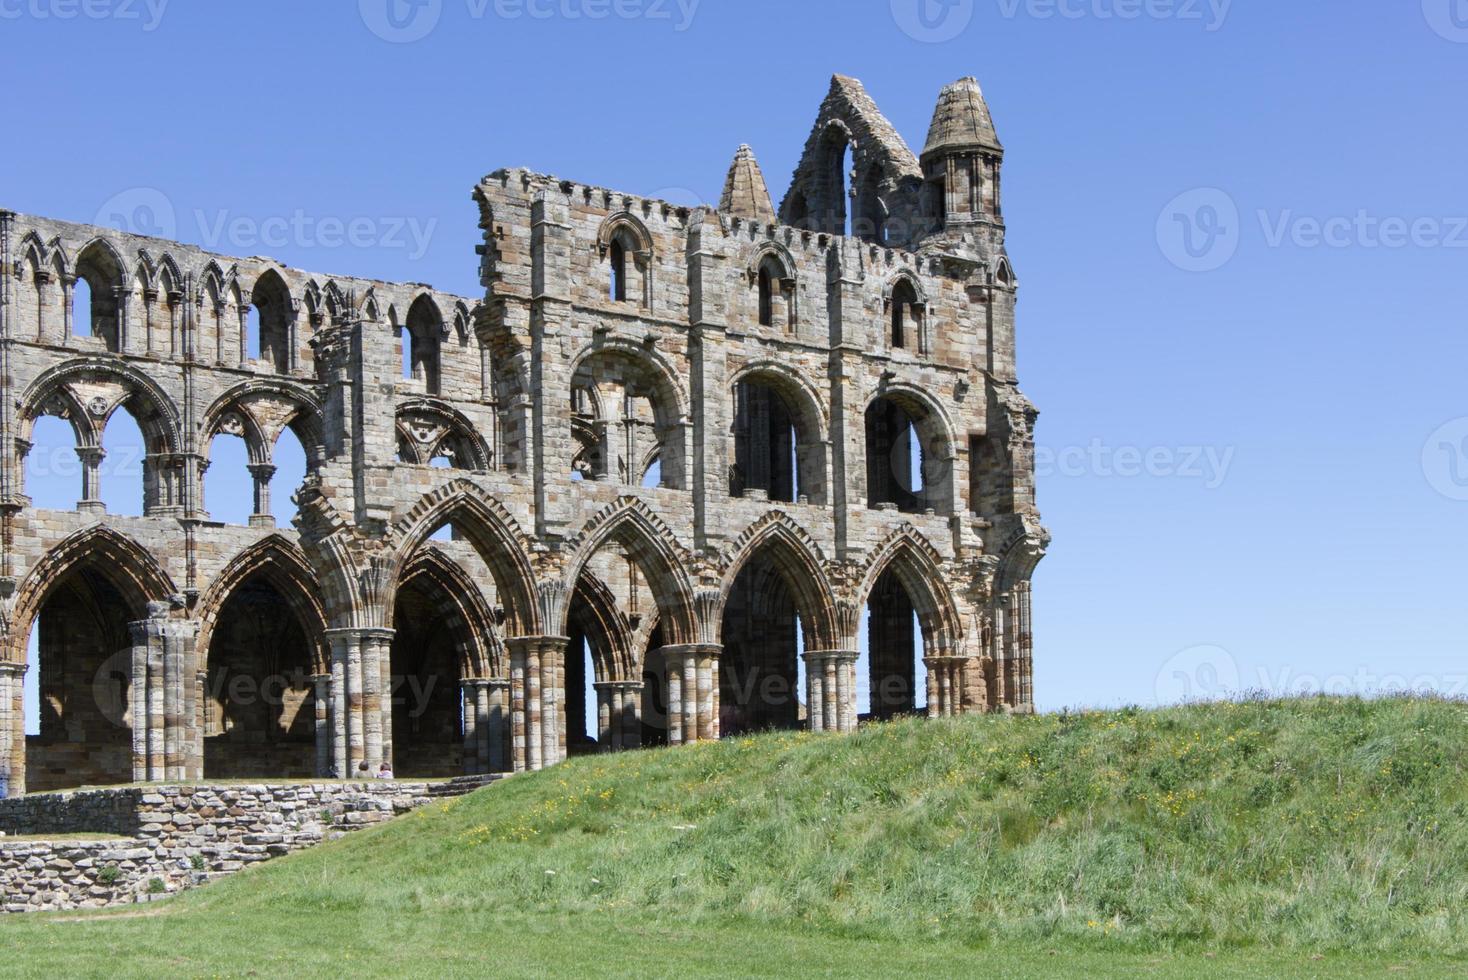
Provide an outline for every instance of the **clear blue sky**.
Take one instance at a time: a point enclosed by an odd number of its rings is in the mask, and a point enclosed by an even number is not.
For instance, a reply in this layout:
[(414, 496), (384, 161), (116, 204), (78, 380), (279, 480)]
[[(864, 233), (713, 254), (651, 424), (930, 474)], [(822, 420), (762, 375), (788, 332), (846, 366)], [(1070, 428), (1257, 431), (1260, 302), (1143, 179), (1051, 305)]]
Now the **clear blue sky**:
[[(988, 0), (825, 2), (702, 0), (425, 0), (389, 19), (386, 2), (186, 1), (63, 0), (0, 0), (6, 152), (0, 156), (0, 206), (85, 222), (144, 187), (163, 193), (181, 238), (228, 252), (272, 254), (294, 265), (475, 291), (473, 181), (496, 166), (517, 165), (669, 199), (714, 201), (736, 145), (752, 143), (778, 200), (834, 71), (858, 76), (911, 145), (920, 145), (938, 88), (964, 74), (980, 78), (1007, 150), (1004, 203), (1020, 288), (1021, 381), (1042, 410), (1040, 504), (1056, 541), (1036, 577), (1036, 689), (1041, 708), (1171, 699), (1212, 681), (1284, 688), (1309, 677), (1367, 691), (1391, 676), (1461, 689), (1468, 674), (1468, 484), (1468, 421), (1468, 392), (1468, 195), (1463, 93), (1468, 91), (1468, 6), (1456, 0), (1234, 0)], [(317, 221), (367, 218), (367, 245), (336, 244)], [(301, 216), (276, 244), (220, 225)], [(426, 249), (390, 230), (396, 218), (426, 233)], [(1129, 449), (1152, 461), (1129, 477)], [(57, 502), (68, 507), (77, 494), (68, 478)]]

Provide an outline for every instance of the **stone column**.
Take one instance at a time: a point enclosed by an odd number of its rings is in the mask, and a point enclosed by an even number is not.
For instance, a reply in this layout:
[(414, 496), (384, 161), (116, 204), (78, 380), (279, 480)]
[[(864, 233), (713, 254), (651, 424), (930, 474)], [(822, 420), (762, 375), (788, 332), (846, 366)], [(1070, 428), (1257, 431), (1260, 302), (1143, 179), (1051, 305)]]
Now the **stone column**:
[(486, 706), (486, 723), (481, 730), (481, 743), (486, 763), (485, 772), (509, 772), (512, 767), (511, 734), (511, 693), (512, 683), (509, 678), (495, 678), (486, 681), (482, 693)]
[(668, 745), (675, 745), (719, 739), (717, 678), (718, 660), (723, 647), (717, 644), (688, 644), (663, 648), (657, 653), (665, 658), (668, 689)]
[(1016, 710), (1025, 713), (1034, 713), (1033, 676), (1033, 645), (1031, 587), (1028, 581), (1017, 583), (1012, 594), (1012, 608), (1015, 625), (1016, 694), (1014, 699)]
[(315, 696), (315, 715), (316, 775), (323, 778), (329, 776), (333, 768), (333, 745), (330, 708), (332, 695), (330, 673), (310, 676)]
[(568, 637), (530, 636), (506, 640), (510, 655), (514, 771), (536, 770), (560, 761), (565, 757), (564, 676), (565, 651)]
[(98, 515), (105, 514), (106, 508), (100, 497), (100, 467), (106, 452), (101, 446), (84, 446), (75, 448), (82, 465), (82, 498), (77, 505), (78, 512)]
[(190, 710), (189, 681), (197, 676), (194, 645), (197, 623), (187, 620), (169, 618), (166, 603), (150, 603), (149, 618), (129, 624), (132, 646), (132, 687), (130, 692), (133, 748), (133, 780), (140, 782), (201, 778), (196, 761), (203, 755), (193, 744), (202, 734), (193, 723), (196, 711)]
[(481, 713), (480, 694), (485, 691), (486, 682), (477, 678), (466, 678), (461, 680), (463, 731), (463, 769), (466, 776), (482, 772), (483, 760), (481, 756), (481, 731), (486, 722)]
[(603, 752), (615, 752), (640, 747), (641, 742), (640, 721), (638, 709), (643, 688), (642, 682), (626, 681), (611, 681), (595, 683), (598, 701), (598, 718), (599, 722), (598, 741), (599, 750)]
[(391, 753), (391, 693), (385, 691), (393, 630), (369, 628), (346, 628), (326, 631), (331, 650), (332, 721), (335, 764), (339, 778), (357, 778), (359, 764), (366, 761), (370, 773), (374, 771)]
[(644, 684), (639, 681), (618, 682), (619, 696), (613, 718), (613, 729), (615, 741), (614, 750), (630, 750), (640, 748), (642, 743), (642, 723), (640, 711)]
[(275, 520), (271, 512), (270, 487), (271, 481), (276, 471), (276, 467), (267, 463), (258, 463), (247, 466), (253, 480), (253, 512), (249, 519), (249, 526), (271, 528), (275, 527)]
[(27, 664), (5, 663), (0, 665), (0, 799), (25, 793), (25, 739), (22, 695), (24, 677), (27, 671)]
[(965, 681), (969, 674), (970, 658), (943, 655), (923, 658), (928, 671), (929, 700), (927, 710), (928, 717), (950, 717), (963, 714), (966, 697)]
[(841, 650), (809, 651), (805, 653), (807, 688), (807, 714), (810, 731), (849, 732), (855, 730), (858, 713), (855, 702), (855, 667), (859, 655), (857, 651)]

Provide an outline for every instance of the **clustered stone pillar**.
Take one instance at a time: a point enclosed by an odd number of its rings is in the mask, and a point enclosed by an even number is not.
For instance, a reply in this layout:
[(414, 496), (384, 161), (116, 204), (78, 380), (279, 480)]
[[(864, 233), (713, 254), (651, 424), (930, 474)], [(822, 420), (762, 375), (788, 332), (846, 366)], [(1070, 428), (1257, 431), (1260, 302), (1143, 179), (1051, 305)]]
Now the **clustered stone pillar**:
[(1010, 592), (1001, 595), (995, 603), (992, 614), (991, 648), (994, 702), (1002, 711), (1033, 712), (1031, 595), (1029, 582), (1021, 582)]
[(334, 770), (339, 778), (353, 778), (365, 761), (369, 773), (375, 773), (382, 762), (391, 760), (392, 746), (391, 736), (392, 714), (390, 659), (393, 630), (365, 628), (332, 629), (327, 632), (331, 652), (330, 707)]
[(513, 771), (537, 770), (565, 759), (565, 653), (569, 638), (552, 636), (515, 637), (507, 641), (511, 665), (510, 690), (512, 746)]
[(811, 651), (804, 654), (806, 665), (808, 728), (814, 732), (851, 732), (857, 728), (857, 713), (855, 700), (857, 651), (832, 650), (828, 651)]
[(598, 743), (600, 750), (605, 752), (618, 751), (636, 748), (641, 745), (641, 722), (639, 711), (643, 690), (643, 683), (634, 681), (596, 682), (598, 706)]
[(965, 682), (970, 673), (971, 659), (966, 657), (944, 656), (924, 657), (924, 663), (927, 669), (927, 712), (930, 717), (947, 717), (964, 713), (965, 693)]
[(24, 794), (25, 788), (25, 740), (22, 703), (23, 681), (27, 668), (26, 664), (4, 663), (0, 665), (0, 799)]
[(502, 678), (492, 679), (473, 678), (463, 680), (464, 756), (464, 772), (471, 775), (507, 771), (507, 749), (510, 739), (510, 718), (509, 707), (511, 680)]
[(188, 682), (197, 675), (194, 642), (198, 624), (187, 620), (168, 618), (166, 604), (154, 603), (149, 606), (149, 618), (129, 624), (132, 645), (130, 701), (134, 782), (152, 782), (187, 779), (202, 775), (202, 754), (196, 746), (197, 735), (191, 724), (198, 710), (196, 685)]
[(701, 741), (710, 741), (719, 739), (719, 701), (718, 664), (722, 646), (715, 644), (688, 644), (661, 648), (659, 652), (665, 658), (668, 693), (668, 745), (678, 745)]

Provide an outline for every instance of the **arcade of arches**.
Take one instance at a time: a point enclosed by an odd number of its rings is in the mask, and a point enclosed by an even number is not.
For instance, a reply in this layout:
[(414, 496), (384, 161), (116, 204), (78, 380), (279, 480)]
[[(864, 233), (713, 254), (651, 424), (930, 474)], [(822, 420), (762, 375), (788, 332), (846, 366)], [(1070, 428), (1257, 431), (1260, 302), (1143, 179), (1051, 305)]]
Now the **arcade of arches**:
[(869, 719), (1033, 710), (1030, 579), (1049, 542), (1034, 501), (1034, 408), (1020, 390), (1015, 357), (1016, 280), (1000, 209), (1003, 152), (976, 80), (944, 87), (924, 146), (914, 153), (855, 78), (833, 77), (785, 199), (777, 210), (750, 147), (738, 149), (718, 208), (682, 206), (516, 168), (491, 171), (471, 192), (482, 240), (462, 268), (481, 293), (460, 297), (424, 284), (307, 272), (262, 256), (230, 256), (127, 232), (0, 210), (0, 795), (96, 783), (358, 776), (382, 770), (419, 778), (540, 769), (572, 755), (682, 744), (771, 729), (848, 732)]

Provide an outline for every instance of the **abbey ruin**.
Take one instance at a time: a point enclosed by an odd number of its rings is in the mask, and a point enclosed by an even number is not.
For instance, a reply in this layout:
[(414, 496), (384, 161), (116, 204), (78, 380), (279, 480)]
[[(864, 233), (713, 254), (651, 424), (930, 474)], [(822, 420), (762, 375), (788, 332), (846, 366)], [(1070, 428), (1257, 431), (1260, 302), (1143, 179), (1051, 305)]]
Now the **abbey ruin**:
[[(483, 295), (463, 298), (422, 286), (312, 273), (104, 228), (0, 211), (0, 796), (126, 782), (347, 775), (390, 759), (399, 778), (535, 770), (576, 753), (687, 743), (771, 728), (848, 731), (866, 718), (1032, 710), (1030, 577), (1048, 542), (1033, 500), (1033, 409), (1016, 384), (1014, 317), (1017, 281), (1004, 248), (1000, 142), (973, 78), (943, 88), (922, 153), (915, 156), (854, 78), (835, 77), (778, 210), (750, 149), (739, 148), (717, 208), (680, 206), (518, 169), (495, 170), (472, 191), (484, 237), (477, 261)], [(26, 493), (27, 460), (38, 419), (61, 419), (74, 435), (80, 478), (74, 508), (40, 509)], [(142, 516), (109, 514), (100, 497), (106, 429), (125, 412), (143, 433)], [(244, 438), (256, 515), (238, 526), (211, 519), (203, 478), (219, 435)], [(302, 486), (275, 486), (273, 452), (287, 430), (304, 446), (308, 473)], [(271, 494), (293, 496), (299, 512), (289, 528), (271, 518)]]

